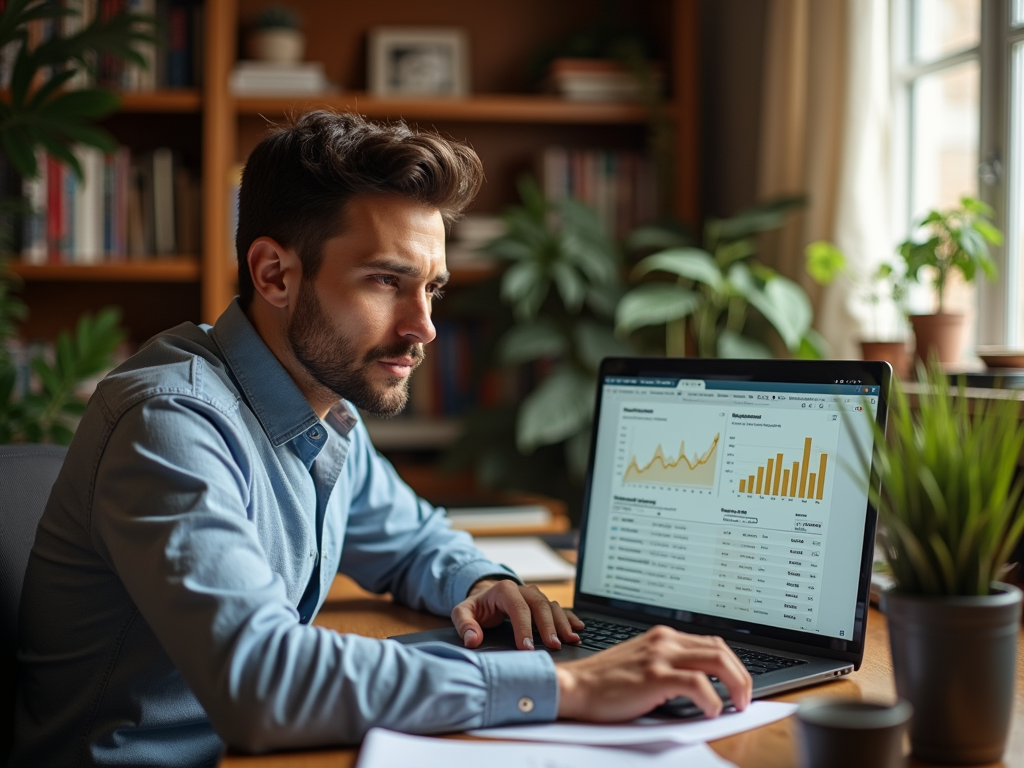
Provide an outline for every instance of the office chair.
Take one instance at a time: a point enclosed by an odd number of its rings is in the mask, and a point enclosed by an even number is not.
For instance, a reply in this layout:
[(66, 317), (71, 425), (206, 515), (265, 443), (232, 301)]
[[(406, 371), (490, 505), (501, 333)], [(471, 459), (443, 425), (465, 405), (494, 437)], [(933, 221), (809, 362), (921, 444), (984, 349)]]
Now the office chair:
[(41, 445), (0, 445), (0, 602), (0, 729), (0, 764), (6, 764), (12, 741), (13, 715), (17, 681), (17, 622), (21, 592), (30, 551), (35, 539), (36, 528), (67, 451), (66, 447)]

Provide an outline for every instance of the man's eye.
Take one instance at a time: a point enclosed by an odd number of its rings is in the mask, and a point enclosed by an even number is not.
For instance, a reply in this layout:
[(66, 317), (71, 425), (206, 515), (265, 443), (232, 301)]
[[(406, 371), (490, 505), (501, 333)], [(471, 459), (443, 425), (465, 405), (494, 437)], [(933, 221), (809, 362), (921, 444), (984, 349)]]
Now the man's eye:
[(428, 292), (432, 300), (439, 300), (443, 298), (445, 294), (445, 292), (439, 288), (435, 288), (433, 289), (428, 289)]
[(397, 285), (397, 278), (392, 275), (376, 275), (372, 277), (381, 284), (387, 286), (392, 286)]

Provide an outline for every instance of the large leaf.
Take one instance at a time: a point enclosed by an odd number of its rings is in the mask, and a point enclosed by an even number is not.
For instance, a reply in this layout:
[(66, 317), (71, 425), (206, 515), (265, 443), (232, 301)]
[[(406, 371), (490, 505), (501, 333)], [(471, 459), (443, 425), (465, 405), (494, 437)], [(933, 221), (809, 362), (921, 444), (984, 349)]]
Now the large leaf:
[(541, 446), (557, 443), (567, 439), (582, 430), (590, 423), (595, 394), (593, 380), (589, 376), (570, 368), (562, 368), (551, 375), (523, 402), (517, 421), (517, 444), (521, 452), (529, 453)]
[(639, 286), (626, 294), (620, 302), (616, 312), (616, 332), (627, 333), (641, 327), (660, 324), (684, 318), (688, 316), (701, 306), (703, 299), (699, 293), (668, 283), (652, 283)]
[(776, 329), (789, 350), (797, 350), (813, 319), (813, 311), (808, 298), (803, 289), (793, 281), (771, 272), (766, 283), (754, 277), (744, 264), (738, 263), (729, 271), (729, 283)]
[(511, 365), (532, 361), (540, 358), (562, 356), (566, 350), (566, 340), (555, 325), (549, 321), (540, 319), (535, 321), (518, 324), (505, 333), (499, 341), (497, 355), (500, 362)]
[(720, 358), (733, 359), (767, 359), (772, 357), (771, 351), (761, 342), (744, 336), (736, 332), (726, 329), (721, 332), (718, 338), (717, 352)]
[(630, 251), (639, 251), (651, 249), (667, 249), (692, 246), (693, 242), (692, 236), (677, 229), (654, 225), (646, 225), (638, 228), (631, 232), (626, 241), (626, 248)]
[(788, 196), (752, 207), (729, 219), (712, 221), (712, 234), (715, 241), (727, 241), (749, 237), (759, 232), (768, 231), (781, 227), (790, 212), (806, 204), (806, 198), (802, 196)]
[(708, 252), (695, 248), (677, 248), (654, 254), (640, 261), (634, 269), (634, 275), (639, 277), (654, 271), (663, 271), (710, 286), (717, 291), (721, 290), (723, 279), (721, 271), (713, 256)]

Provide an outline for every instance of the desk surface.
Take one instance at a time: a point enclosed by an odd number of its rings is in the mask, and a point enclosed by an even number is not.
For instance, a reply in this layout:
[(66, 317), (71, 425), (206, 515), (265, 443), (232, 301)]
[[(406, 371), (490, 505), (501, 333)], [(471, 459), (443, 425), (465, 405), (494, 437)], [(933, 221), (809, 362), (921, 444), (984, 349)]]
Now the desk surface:
[[(446, 620), (393, 605), (388, 599), (366, 594), (347, 579), (338, 576), (316, 623), (340, 632), (381, 638), (397, 634), (445, 626)], [(879, 701), (892, 701), (895, 697), (886, 623), (883, 616), (873, 609), (869, 620), (865, 662), (857, 673), (832, 683), (775, 697), (782, 701), (794, 701), (807, 696), (845, 697)], [(711, 743), (716, 752), (743, 768), (791, 768), (796, 765), (793, 718)], [(357, 748), (339, 748), (335, 749), (285, 753), (252, 757), (231, 755), (222, 760), (221, 768), (348, 768), (356, 763)], [(991, 767), (1024, 768), (1024, 631), (1019, 649), (1012, 734), (1002, 763), (990, 764)], [(560, 584), (544, 586), (547, 595), (565, 605), (572, 603), (572, 586)], [(913, 767), (922, 768), (927, 764), (912, 762)]]

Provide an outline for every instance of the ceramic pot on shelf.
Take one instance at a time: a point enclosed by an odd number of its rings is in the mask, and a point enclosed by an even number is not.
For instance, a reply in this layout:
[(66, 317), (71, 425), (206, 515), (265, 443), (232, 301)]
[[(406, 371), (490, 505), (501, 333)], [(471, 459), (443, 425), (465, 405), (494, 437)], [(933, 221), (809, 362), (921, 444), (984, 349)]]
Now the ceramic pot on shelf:
[(248, 38), (248, 53), (254, 59), (281, 64), (296, 64), (302, 60), (305, 50), (306, 39), (304, 34), (296, 29), (281, 27), (270, 27), (253, 31)]
[(920, 596), (887, 592), (883, 594), (883, 610), (887, 617), (897, 694), (915, 707), (909, 731), (913, 756), (923, 761), (956, 764), (998, 763), (1005, 751), (1013, 706), (1017, 648), (1021, 619), (1022, 591), (1014, 585), (993, 583), (991, 594), (983, 596)]
[(905, 341), (861, 341), (862, 356), (863, 360), (877, 360), (889, 362), (895, 375), (903, 379), (907, 379), (910, 372), (910, 354)]
[(932, 354), (936, 356), (940, 363), (955, 363), (961, 360), (964, 348), (966, 319), (963, 314), (938, 313), (926, 315), (911, 315), (909, 319), (914, 330), (916, 345), (916, 358), (927, 363)]

